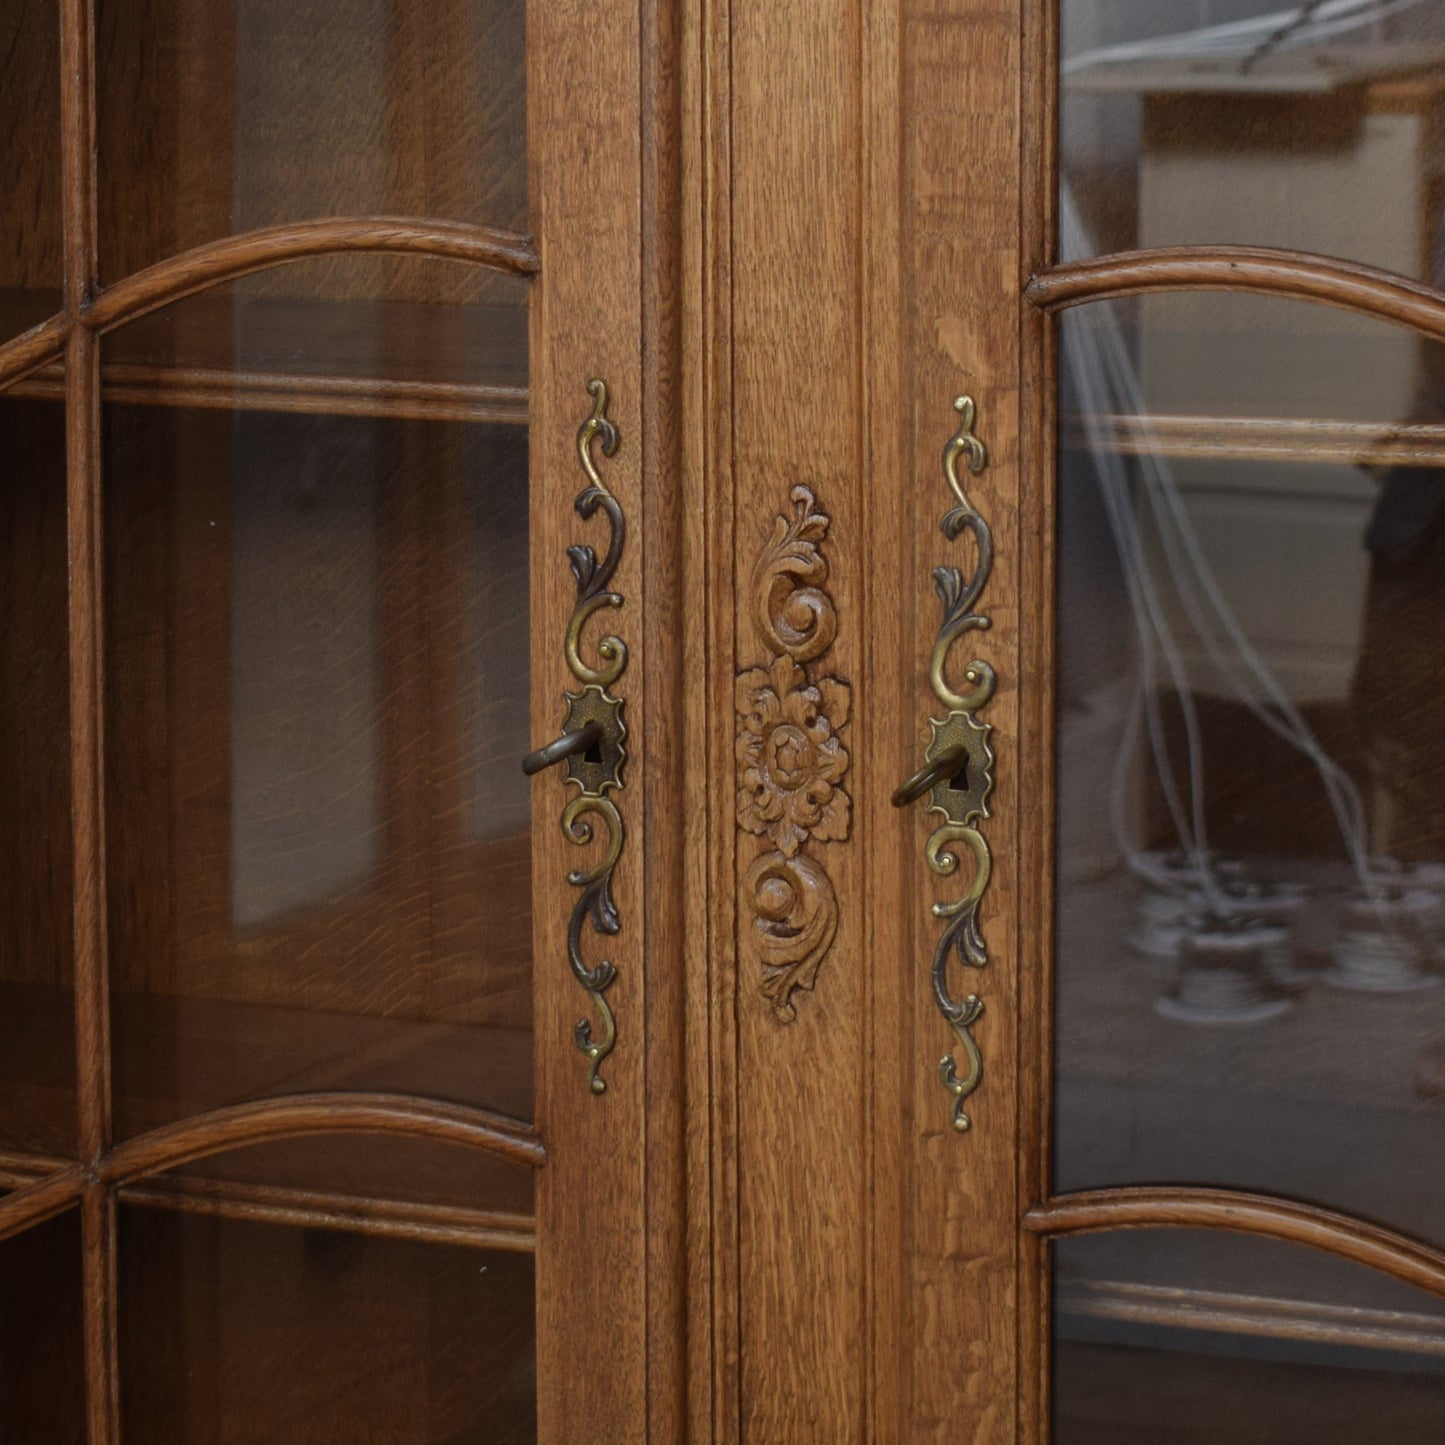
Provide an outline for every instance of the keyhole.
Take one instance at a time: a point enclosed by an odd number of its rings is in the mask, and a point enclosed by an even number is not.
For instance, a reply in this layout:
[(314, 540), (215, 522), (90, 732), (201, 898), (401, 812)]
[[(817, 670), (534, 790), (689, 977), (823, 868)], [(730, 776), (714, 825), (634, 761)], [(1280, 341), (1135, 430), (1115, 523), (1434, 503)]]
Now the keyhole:
[(583, 762), (589, 765), (601, 767), (602, 763), (602, 754), (601, 739), (597, 738), (589, 745), (583, 754)]
[(955, 771), (946, 778), (947, 785), (951, 791), (967, 791), (967, 782), (968, 760), (965, 756), (960, 762)]

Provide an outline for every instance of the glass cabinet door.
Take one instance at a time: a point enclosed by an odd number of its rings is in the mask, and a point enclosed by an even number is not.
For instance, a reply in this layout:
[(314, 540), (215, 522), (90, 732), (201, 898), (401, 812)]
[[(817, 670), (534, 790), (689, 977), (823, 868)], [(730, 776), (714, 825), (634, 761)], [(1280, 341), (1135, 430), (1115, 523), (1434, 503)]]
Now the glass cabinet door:
[[(642, 530), (625, 528), (641, 484), (639, 286), (637, 6), (606, 2), (582, 24), (527, 0), (222, 0), (20, 0), (0, 21), (0, 150), (9, 187), (0, 215), (1, 696), (0, 933), (0, 1246), (9, 1275), (0, 1358), (0, 1434), (9, 1441), (560, 1442), (581, 1414), (620, 1442), (646, 1422), (633, 1336), (642, 1321), (640, 1043), (640, 703), (632, 705)], [(599, 1333), (578, 1304), (618, 1271), (621, 1327)], [(599, 1184), (612, 1196), (609, 1237), (567, 1202)], [(564, 740), (524, 775), (523, 756), (570, 728)]]
[(1144, 1438), (1333, 1442), (1429, 1438), (1445, 1429), (1445, 788), (1440, 762), (1445, 556), (1445, 274), (1441, 268), (1445, 31), (1433, 6), (1332, 5), (1267, 16), (1263, 6), (1112, 7), (1070, 0), (1062, 6), (1057, 267), (1041, 290), (1079, 282), (1057, 324), (1056, 837), (1051, 1192), (1035, 1223), (1053, 1242), (1051, 1439), (1058, 1445), (1105, 1445)]

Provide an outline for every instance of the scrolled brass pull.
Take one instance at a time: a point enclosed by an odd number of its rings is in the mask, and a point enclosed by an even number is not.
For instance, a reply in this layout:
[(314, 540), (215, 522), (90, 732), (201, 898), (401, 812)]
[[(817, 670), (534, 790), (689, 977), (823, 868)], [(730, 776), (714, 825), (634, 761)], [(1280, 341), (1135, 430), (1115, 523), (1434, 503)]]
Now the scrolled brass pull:
[(988, 800), (994, 781), (990, 726), (975, 715), (993, 696), (996, 679), (991, 665), (975, 658), (962, 669), (964, 692), (949, 680), (951, 650), (963, 637), (989, 629), (989, 618), (973, 610), (993, 569), (992, 530), (967, 496), (957, 465), (962, 457), (971, 475), (981, 474), (988, 462), (987, 448), (974, 434), (975, 402), (963, 395), (953, 402), (959, 423), (942, 450), (942, 471), (955, 503), (940, 519), (940, 529), (951, 544), (967, 530), (974, 540), (974, 566), (967, 575), (956, 566), (935, 567), (933, 577), (944, 615), (930, 657), (929, 678), (935, 696), (945, 713), (929, 719), (933, 734), (923, 767), (893, 793), (892, 802), (899, 808), (932, 793), (929, 810), (943, 817), (926, 842), (925, 853), (930, 869), (941, 878), (957, 873), (961, 855), (971, 863), (971, 879), (962, 895), (930, 910), (944, 925), (935, 945), (931, 974), (932, 990), (939, 1012), (952, 1029), (964, 1061), (961, 1074), (954, 1051), (942, 1057), (937, 1065), (939, 1079), (952, 1099), (951, 1122), (955, 1132), (968, 1131), (971, 1121), (963, 1105), (983, 1079), (983, 1057), (971, 1029), (985, 1011), (979, 995), (970, 991), (959, 997), (952, 992), (950, 970), (955, 962), (973, 970), (985, 967), (988, 957), (978, 913), (991, 873), (991, 853), (978, 824), (989, 817)]
[(593, 450), (610, 459), (622, 443), (619, 430), (607, 416), (608, 394), (604, 381), (594, 378), (586, 384), (594, 405), (576, 433), (577, 455), (586, 481), (573, 506), (584, 523), (600, 514), (608, 529), (608, 545), (600, 560), (590, 544), (578, 543), (566, 549), (577, 596), (563, 646), (568, 669), (579, 686), (564, 694), (566, 708), (560, 737), (524, 757), (522, 769), (528, 776), (565, 762), (565, 782), (579, 789), (562, 811), (561, 826), (568, 841), (579, 846), (602, 843), (602, 857), (590, 867), (568, 872), (568, 882), (581, 891), (573, 903), (567, 938), (568, 963), (593, 1012), (574, 1025), (575, 1044), (587, 1063), (587, 1088), (592, 1095), (603, 1095), (608, 1085), (598, 1072), (617, 1041), (616, 1021), (606, 993), (617, 977), (617, 967), (607, 957), (589, 966), (583, 948), (584, 935), (617, 935), (622, 923), (613, 893), (613, 876), (626, 838), (623, 817), (608, 791), (621, 792), (626, 751), (625, 699), (610, 692), (627, 667), (627, 648), (620, 636), (607, 634), (595, 642), (596, 663), (586, 660), (581, 652), (588, 621), (599, 610), (622, 608), (624, 599), (611, 585), (626, 542), (624, 509), (603, 482)]
[(956, 778), (967, 769), (968, 749), (961, 744), (947, 749), (937, 757), (928, 761), (893, 792), (891, 799), (892, 805), (899, 808), (908, 806), (930, 792), (939, 783)]
[(521, 766), (524, 774), (531, 776), (558, 764), (575, 755), (584, 754), (602, 738), (604, 730), (601, 722), (592, 722), (583, 727), (563, 734), (552, 742), (528, 754), (523, 758)]

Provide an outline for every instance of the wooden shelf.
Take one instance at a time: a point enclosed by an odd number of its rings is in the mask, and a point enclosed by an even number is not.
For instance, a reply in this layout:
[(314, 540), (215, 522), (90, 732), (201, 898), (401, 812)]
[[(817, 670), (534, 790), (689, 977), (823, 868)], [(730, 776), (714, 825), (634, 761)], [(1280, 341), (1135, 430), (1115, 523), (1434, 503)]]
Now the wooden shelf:
[(1095, 438), (1081, 415), (1063, 417), (1061, 433), (1064, 446), (1084, 450), (1100, 441), (1114, 453), (1227, 461), (1240, 460), (1378, 467), (1409, 466), (1445, 468), (1445, 425), (1226, 416), (1215, 417), (1166, 415), (1144, 416), (1110, 414), (1098, 418)]
[(223, 1178), (198, 1179), (177, 1175), (159, 1177), (119, 1189), (122, 1202), (214, 1217), (449, 1244), (526, 1253), (535, 1252), (535, 1226), (533, 1214), (422, 1203), (246, 1183)]
[(1162, 1328), (1297, 1342), (1445, 1358), (1445, 1315), (1359, 1307), (1235, 1292), (1209, 1291), (1136, 1281), (1081, 1279), (1059, 1284), (1055, 1304), (1062, 1317), (1103, 1321), (1150, 1330)]
[[(165, 1123), (245, 1100), (323, 1089), (396, 1091), (479, 1105), (522, 1119), (531, 1116), (531, 1037), (527, 1032), (148, 995), (117, 995), (113, 1011), (116, 1138), (130, 1138)], [(122, 1198), (190, 1213), (524, 1251), (533, 1248), (532, 1170), (476, 1152), (389, 1135), (272, 1141), (202, 1160), (179, 1171), (124, 1186)], [(8, 1146), (0, 1150), (0, 1186), (19, 1189), (67, 1163), (75, 1115), (70, 993), (59, 989), (0, 983), (0, 1047), (10, 1112), (0, 1123)], [(68, 1064), (44, 1076), (31, 1066), (59, 1059)]]
[[(103, 345), (102, 394), (112, 404), (520, 424), (527, 421), (527, 313), (524, 308), (498, 305), (436, 305), (375, 301), (330, 301), (250, 296), (233, 286), (176, 304), (109, 335)], [(54, 363), (18, 381), (6, 394), (20, 398), (60, 401), (64, 393), (62, 367)], [(0, 336), (18, 334), (9, 317), (33, 316), (11, 293), (0, 293)]]

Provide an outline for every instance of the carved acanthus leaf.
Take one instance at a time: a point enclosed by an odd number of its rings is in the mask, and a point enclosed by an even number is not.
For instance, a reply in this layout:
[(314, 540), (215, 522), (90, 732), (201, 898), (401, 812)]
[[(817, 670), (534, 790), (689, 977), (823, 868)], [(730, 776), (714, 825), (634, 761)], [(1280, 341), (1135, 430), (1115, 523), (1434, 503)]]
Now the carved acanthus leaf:
[(738, 823), (745, 832), (768, 839), (772, 849), (755, 857), (748, 871), (743, 894), (753, 913), (751, 939), (763, 971), (762, 992), (784, 1023), (797, 1016), (790, 995), (799, 988), (811, 990), (837, 929), (838, 909), (831, 881), (819, 861), (805, 852), (808, 844), (847, 840), (851, 821), (851, 801), (843, 784), (851, 760), (841, 737), (849, 717), (851, 695), (848, 683), (808, 668), (827, 651), (838, 631), (837, 607), (824, 586), (829, 568), (821, 550), (831, 524), (809, 488), (800, 484), (791, 489), (792, 516), (779, 515), (771, 541), (753, 569), (757, 633), (773, 655), (768, 663), (743, 670), (736, 679)]

